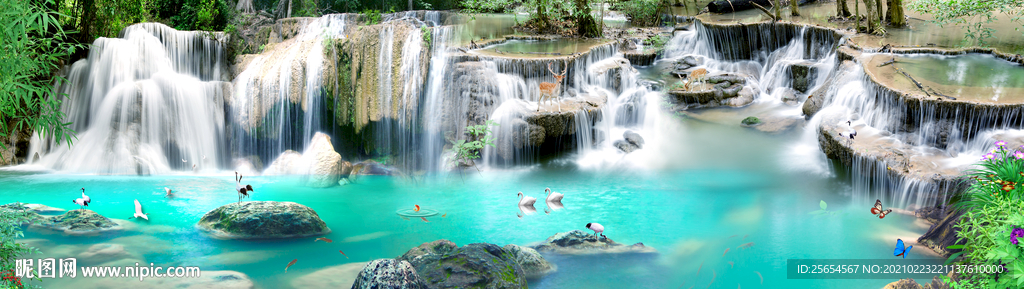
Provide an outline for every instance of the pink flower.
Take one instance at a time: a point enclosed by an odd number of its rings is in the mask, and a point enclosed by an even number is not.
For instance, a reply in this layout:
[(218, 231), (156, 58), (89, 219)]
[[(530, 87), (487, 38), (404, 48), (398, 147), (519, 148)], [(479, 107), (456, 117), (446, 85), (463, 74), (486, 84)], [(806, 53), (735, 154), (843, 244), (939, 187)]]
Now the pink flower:
[(1019, 151), (1015, 151), (1013, 155), (1014, 155), (1015, 158), (1020, 159), (1024, 159), (1024, 152)]
[(982, 160), (988, 160), (990, 161), (996, 158), (996, 155), (993, 153), (988, 153), (983, 156)]
[(1003, 147), (1007, 145), (1006, 141), (1000, 140), (996, 142), (995, 141), (995, 145), (1001, 147)]

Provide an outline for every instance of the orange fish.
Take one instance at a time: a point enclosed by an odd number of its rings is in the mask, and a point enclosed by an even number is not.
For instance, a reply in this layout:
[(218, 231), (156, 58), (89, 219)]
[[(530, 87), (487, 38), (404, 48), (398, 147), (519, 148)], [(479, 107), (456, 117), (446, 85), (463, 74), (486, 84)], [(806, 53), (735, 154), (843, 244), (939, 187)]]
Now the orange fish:
[(425, 222), (429, 222), (425, 217), (421, 217), (421, 219)]
[(403, 219), (406, 220), (410, 220), (410, 219), (404, 216), (399, 216)]
[(420, 210), (420, 206), (419, 205), (415, 205), (415, 209), (414, 211), (418, 212)]
[(713, 283), (715, 280), (717, 276), (716, 272), (713, 269), (713, 276), (710, 283), (709, 283), (708, 287), (710, 287)]
[(446, 213), (442, 215), (442, 218), (446, 217)]
[(754, 273), (755, 273), (760, 277), (760, 281), (762, 285), (763, 283), (763, 276), (758, 271), (754, 271)]
[(730, 238), (736, 237), (739, 235), (733, 235), (731, 236), (727, 238)]
[(728, 263), (730, 266), (730, 268), (734, 268), (734, 263), (732, 261), (728, 261)]
[(704, 263), (705, 262), (702, 262), (698, 269), (697, 274), (698, 277)]
[(332, 240), (325, 237), (315, 238), (314, 242), (319, 241), (323, 241), (327, 243), (331, 243), (333, 242)]
[(752, 242), (748, 242), (750, 243), (746, 243), (739, 246), (738, 248), (744, 249), (752, 247), (755, 244)]
[(746, 240), (744, 239), (750, 235), (746, 235), (741, 239)]
[(727, 248), (723, 253), (723, 257), (724, 257), (726, 253), (731, 249), (729, 248)]
[(339, 250), (339, 253), (343, 254), (346, 258), (346, 259), (350, 258), (348, 257), (347, 256), (343, 251)]
[(294, 265), (297, 261), (297, 259), (294, 259), (290, 262), (289, 262), (285, 269), (285, 272), (287, 272), (287, 270), (290, 266)]

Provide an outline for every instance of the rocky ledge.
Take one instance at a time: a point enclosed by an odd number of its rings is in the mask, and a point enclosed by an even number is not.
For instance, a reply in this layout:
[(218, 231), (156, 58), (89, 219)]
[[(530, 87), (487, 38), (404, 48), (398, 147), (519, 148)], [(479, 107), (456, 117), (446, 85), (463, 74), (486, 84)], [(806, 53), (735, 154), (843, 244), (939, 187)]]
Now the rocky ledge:
[(887, 284), (883, 289), (946, 289), (951, 288), (943, 282), (938, 276), (934, 276), (931, 283), (923, 285), (919, 284), (913, 279), (902, 279), (898, 281)]
[(954, 226), (960, 222), (963, 212), (959, 212), (949, 207), (945, 208), (935, 208), (930, 207), (917, 210), (915, 213), (918, 217), (933, 224), (925, 234), (918, 238), (917, 242), (927, 247), (942, 256), (947, 257), (960, 251), (959, 249), (947, 249), (948, 246), (959, 244), (963, 244), (965, 242), (957, 242), (959, 229)]
[(365, 265), (356, 278), (351, 288), (356, 289), (392, 288), (411, 289), (424, 289), (428, 288), (425, 281), (418, 275), (416, 271), (409, 262), (401, 260), (389, 259), (378, 259), (372, 261)]
[(549, 263), (534, 250), (516, 245), (508, 245), (504, 247), (486, 243), (476, 243), (459, 247), (449, 240), (439, 240), (422, 244), (411, 249), (396, 259), (378, 259), (367, 264), (357, 278), (353, 288), (527, 288), (526, 279), (539, 277), (554, 271), (556, 267)]
[(232, 203), (213, 210), (205, 214), (197, 224), (199, 228), (217, 238), (228, 239), (261, 239), (306, 237), (326, 234), (332, 232), (314, 210), (301, 204), (290, 202), (255, 201), (253, 202)]
[(645, 246), (642, 242), (627, 246), (613, 241), (605, 236), (597, 236), (578, 230), (573, 231), (558, 233), (549, 238), (539, 245), (533, 247), (538, 251), (543, 252), (552, 252), (564, 254), (584, 254), (607, 253), (656, 253), (657, 251), (650, 247)]
[(41, 228), (57, 231), (61, 231), (66, 234), (77, 235), (89, 235), (103, 232), (124, 230), (124, 228), (112, 220), (87, 209), (80, 209), (69, 211), (60, 215), (49, 217), (39, 215), (35, 213), (29, 213), (31, 219), (33, 219), (32, 227)]
[[(699, 108), (725, 106), (738, 107), (744, 106), (753, 102), (755, 94), (755, 89), (745, 86), (746, 80), (743, 76), (730, 74), (719, 75), (708, 76), (703, 83), (699, 83), (689, 89), (679, 88), (670, 89), (668, 93), (670, 97), (677, 105), (677, 109), (684, 110), (691, 108)], [(690, 72), (680, 72), (679, 73), (687, 74)]]

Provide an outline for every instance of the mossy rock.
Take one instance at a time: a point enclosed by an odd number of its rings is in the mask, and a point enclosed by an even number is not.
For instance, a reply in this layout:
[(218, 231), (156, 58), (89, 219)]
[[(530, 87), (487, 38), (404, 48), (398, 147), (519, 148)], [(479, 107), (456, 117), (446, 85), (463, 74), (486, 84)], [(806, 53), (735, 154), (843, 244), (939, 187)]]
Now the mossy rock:
[(741, 123), (742, 124), (746, 126), (751, 126), (756, 125), (761, 123), (761, 121), (759, 118), (752, 116), (751, 116), (742, 120)]
[(53, 230), (62, 231), (67, 234), (82, 235), (122, 229), (122, 227), (110, 219), (96, 213), (96, 212), (86, 209), (73, 210), (57, 216), (49, 217), (42, 216), (35, 213), (29, 213), (33, 222), (33, 226), (45, 228)]
[(506, 288), (527, 288), (526, 274), (522, 267), (517, 261), (517, 256), (511, 251), (493, 244), (483, 243), (476, 243), (456, 248), (454, 243), (446, 240), (440, 240), (426, 243), (413, 249), (396, 259), (408, 262), (415, 267), (417, 274), (427, 282), (429, 288), (485, 288), (489, 289)]
[(264, 239), (308, 237), (326, 234), (332, 232), (315, 211), (306, 206), (292, 202), (255, 201), (251, 202), (234, 203), (223, 206), (206, 213), (196, 226), (217, 238), (226, 239)]

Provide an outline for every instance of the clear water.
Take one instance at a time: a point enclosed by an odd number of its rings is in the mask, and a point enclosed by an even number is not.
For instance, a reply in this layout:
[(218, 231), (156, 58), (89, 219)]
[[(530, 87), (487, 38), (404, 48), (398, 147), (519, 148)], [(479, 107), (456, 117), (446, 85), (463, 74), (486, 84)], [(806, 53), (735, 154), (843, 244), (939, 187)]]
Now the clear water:
[(558, 55), (564, 56), (576, 53), (582, 53), (588, 51), (595, 46), (610, 42), (607, 40), (586, 39), (582, 40), (560, 38), (551, 40), (509, 40), (502, 43), (485, 47), (474, 51), (494, 55), (514, 55), (518, 57), (550, 57)]
[[(893, 214), (881, 221), (867, 213), (871, 204), (853, 203), (848, 182), (787, 169), (792, 161), (783, 153), (800, 138), (799, 132), (769, 136), (749, 129), (679, 118), (680, 130), (669, 139), (678, 142), (678, 150), (665, 153), (665, 162), (673, 165), (654, 169), (631, 168), (581, 169), (566, 159), (556, 159), (531, 168), (429, 176), (413, 180), (388, 177), (365, 177), (350, 185), (325, 189), (306, 188), (289, 178), (244, 177), (255, 189), (252, 200), (293, 201), (314, 208), (331, 229), (332, 244), (313, 242), (313, 238), (251, 241), (210, 239), (193, 227), (205, 212), (237, 200), (230, 171), (215, 175), (177, 175), (137, 177), (0, 172), (0, 203), (19, 201), (70, 209), (82, 186), (94, 201), (89, 208), (109, 218), (126, 219), (133, 213), (133, 199), (141, 201), (151, 221), (130, 221), (136, 228), (110, 236), (74, 237), (35, 231), (26, 232), (24, 240), (39, 246), (45, 257), (68, 258), (97, 243), (122, 243), (135, 260), (166, 266), (199, 266), (204, 270), (235, 270), (249, 275), (259, 288), (290, 288), (302, 282), (303, 276), (325, 268), (381, 258), (393, 258), (422, 243), (444, 238), (461, 245), (477, 242), (526, 245), (544, 240), (555, 233), (579, 229), (589, 222), (603, 223), (608, 237), (625, 244), (641, 242), (660, 251), (657, 255), (594, 255), (588, 256), (544, 255), (559, 267), (557, 272), (529, 283), (531, 288), (673, 288), (690, 286), (724, 288), (879, 288), (894, 280), (788, 280), (785, 273), (786, 258), (891, 258), (895, 238), (914, 239), (926, 230), (914, 225), (915, 217)], [(517, 218), (517, 191), (541, 199), (545, 186), (565, 194), (564, 209), (545, 215), (543, 202), (537, 203), (537, 213)], [(417, 219), (404, 220), (394, 213), (414, 205), (437, 210), (447, 217), (431, 217), (427, 223)], [(101, 279), (47, 279), (41, 285), (53, 288), (70, 286), (94, 288)], [(833, 217), (810, 216), (821, 200), (846, 213)], [(178, 198), (164, 199), (163, 187), (178, 190)], [(909, 258), (936, 258), (916, 249)], [(286, 273), (282, 270), (292, 258), (299, 261)], [(754, 247), (740, 251), (736, 246), (753, 241)], [(124, 279), (125, 284), (139, 284), (137, 280)], [(336, 253), (342, 249), (350, 260)], [(763, 286), (756, 272), (764, 276)], [(717, 277), (711, 284), (712, 270)]]
[(934, 86), (945, 94), (966, 100), (1009, 102), (1019, 102), (1022, 98), (1020, 93), (1024, 91), (1024, 68), (1013, 63), (986, 54), (970, 54), (959, 56), (926, 55), (911, 55), (899, 57), (899, 67), (906, 70), (910, 74), (924, 83)]

